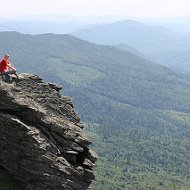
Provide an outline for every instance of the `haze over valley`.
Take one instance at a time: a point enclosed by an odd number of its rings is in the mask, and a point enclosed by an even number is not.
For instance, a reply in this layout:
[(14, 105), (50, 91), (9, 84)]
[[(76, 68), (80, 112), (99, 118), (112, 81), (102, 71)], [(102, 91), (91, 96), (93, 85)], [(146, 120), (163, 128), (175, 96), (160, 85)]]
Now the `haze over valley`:
[(190, 66), (189, 62), (190, 38), (190, 20), (189, 16), (160, 19), (144, 19), (122, 16), (89, 16), (91, 17), (79, 16), (48, 15), (44, 16), (37, 15), (39, 16), (29, 16), (24, 19), (19, 18), (11, 19), (0, 19), (0, 31), (17, 31), (26, 34), (41, 34), (45, 33), (66, 34), (70, 34), (93, 43), (105, 45), (112, 45), (121, 49), (134, 52), (138, 52), (147, 59), (153, 62), (166, 66), (183, 73), (189, 74)]

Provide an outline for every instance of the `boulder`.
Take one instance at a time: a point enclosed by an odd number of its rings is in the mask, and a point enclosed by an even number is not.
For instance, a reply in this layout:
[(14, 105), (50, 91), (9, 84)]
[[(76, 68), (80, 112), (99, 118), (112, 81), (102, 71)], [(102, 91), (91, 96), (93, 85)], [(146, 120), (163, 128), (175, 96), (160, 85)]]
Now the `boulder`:
[(0, 167), (7, 171), (7, 175), (11, 176), (15, 180), (20, 183), (22, 187), (27, 190), (84, 190), (88, 189), (94, 177), (94, 173), (93, 169), (97, 156), (88, 146), (92, 143), (84, 133), (82, 129), (83, 125), (81, 124), (80, 119), (76, 114), (70, 97), (62, 96), (59, 92), (61, 87), (53, 83), (45, 83), (39, 76), (30, 74), (22, 74), (20, 79), (13, 78), (11, 83), (0, 81), (0, 151)]

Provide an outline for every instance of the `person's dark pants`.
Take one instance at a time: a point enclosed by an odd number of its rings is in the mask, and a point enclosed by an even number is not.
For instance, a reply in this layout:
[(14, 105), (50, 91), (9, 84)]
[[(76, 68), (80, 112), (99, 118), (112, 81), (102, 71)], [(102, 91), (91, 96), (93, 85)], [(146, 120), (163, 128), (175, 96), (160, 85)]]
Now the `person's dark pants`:
[(0, 71), (0, 75), (1, 75), (3, 80), (5, 81), (9, 81), (10, 80), (10, 76), (8, 75), (13, 74), (14, 74), (14, 71), (10, 70), (11, 71), (1, 72)]

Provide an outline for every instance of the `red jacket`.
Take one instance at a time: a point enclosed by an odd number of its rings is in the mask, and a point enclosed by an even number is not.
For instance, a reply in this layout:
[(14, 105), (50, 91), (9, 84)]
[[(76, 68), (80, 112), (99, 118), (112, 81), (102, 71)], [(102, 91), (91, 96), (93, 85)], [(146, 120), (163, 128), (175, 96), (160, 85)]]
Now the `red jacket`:
[(6, 72), (7, 68), (7, 64), (9, 64), (9, 61), (8, 60), (4, 58), (4, 60), (3, 58), (1, 62), (0, 63), (0, 72)]

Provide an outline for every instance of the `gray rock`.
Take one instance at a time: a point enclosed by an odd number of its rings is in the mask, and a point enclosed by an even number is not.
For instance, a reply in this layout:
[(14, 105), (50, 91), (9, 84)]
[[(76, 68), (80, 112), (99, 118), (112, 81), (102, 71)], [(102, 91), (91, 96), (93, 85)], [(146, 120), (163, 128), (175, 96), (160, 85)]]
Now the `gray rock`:
[(63, 88), (59, 85), (54, 83), (52, 83), (48, 82), (48, 84), (51, 88), (56, 90), (58, 92)]
[(87, 147), (91, 144), (91, 142), (82, 131), (83, 126), (80, 122), (80, 118), (76, 114), (73, 107), (72, 101), (70, 97), (65, 97), (59, 94), (60, 87), (58, 85), (51, 83), (45, 83), (38, 75), (22, 74), (22, 78), (18, 79), (15, 78), (11, 84), (6, 83), (0, 80), (0, 151), (0, 166), (8, 172), (5, 174), (10, 176), (20, 183), (27, 190), (46, 190), (87, 190), (94, 178), (94, 174), (93, 169), (94, 163), (97, 159), (97, 155)]
[(88, 154), (87, 155), (88, 159), (92, 161), (93, 163), (97, 161), (98, 157), (97, 153), (93, 151), (90, 149), (89, 148), (87, 152)]

